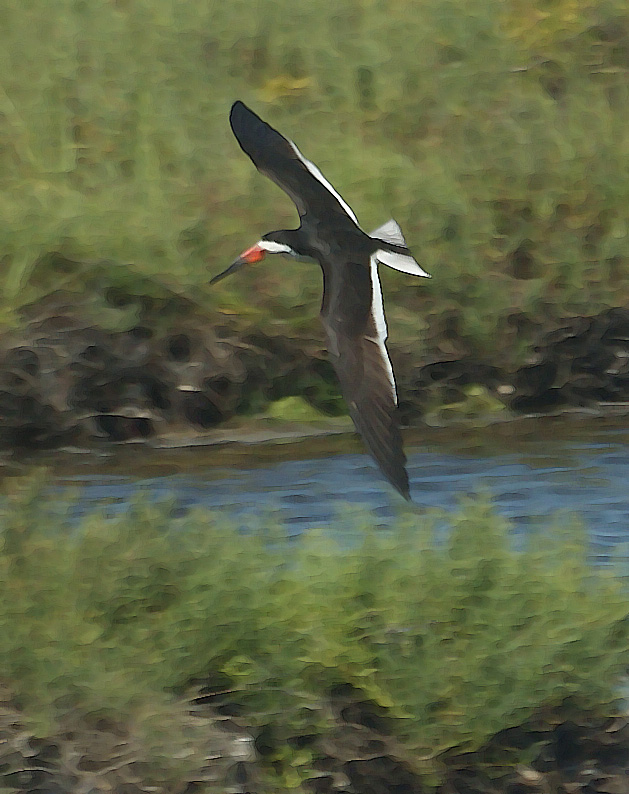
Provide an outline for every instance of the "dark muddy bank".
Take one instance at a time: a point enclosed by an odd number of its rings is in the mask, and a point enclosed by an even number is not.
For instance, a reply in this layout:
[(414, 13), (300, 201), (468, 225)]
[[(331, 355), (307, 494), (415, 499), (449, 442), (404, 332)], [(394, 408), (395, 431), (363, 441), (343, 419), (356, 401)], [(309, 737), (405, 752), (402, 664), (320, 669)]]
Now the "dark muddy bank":
[[(288, 338), (270, 329), (243, 331), (233, 317), (219, 313), (210, 318), (185, 298), (138, 298), (111, 291), (106, 298), (113, 312), (126, 312), (135, 319), (123, 330), (107, 330), (92, 314), (89, 302), (73, 294), (57, 295), (23, 313), (23, 331), (6, 334), (0, 341), (0, 447), (5, 449), (50, 448), (75, 443), (147, 439), (180, 430), (187, 435), (210, 430), (238, 414), (253, 413), (286, 396), (299, 395), (324, 414), (335, 415), (344, 411), (316, 322), (311, 335)], [(451, 350), (464, 349), (441, 327), (424, 340), (421, 359), (391, 343), (390, 347), (401, 394), (401, 419), (409, 425), (421, 423), (423, 414), (439, 406), (466, 402), (471, 386), (480, 386), (514, 415), (546, 413), (574, 406), (602, 408), (629, 400), (629, 309), (613, 308), (592, 317), (573, 317), (549, 327), (538, 327), (532, 335), (535, 340), (523, 366), (504, 364)]]

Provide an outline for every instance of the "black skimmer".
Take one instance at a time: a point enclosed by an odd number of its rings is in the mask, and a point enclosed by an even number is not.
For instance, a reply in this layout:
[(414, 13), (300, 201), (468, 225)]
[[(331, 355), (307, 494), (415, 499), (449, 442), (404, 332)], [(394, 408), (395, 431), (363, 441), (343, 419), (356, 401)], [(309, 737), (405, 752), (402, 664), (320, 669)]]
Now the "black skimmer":
[(270, 232), (241, 254), (228, 269), (211, 279), (211, 285), (245, 265), (260, 261), (268, 254), (280, 254), (317, 262), (323, 271), (323, 296), (321, 316), (328, 340), (330, 353), (350, 415), (368, 450), (386, 477), (405, 499), (410, 500), (406, 461), (397, 416), (397, 393), (392, 367), (385, 343), (387, 331), (377, 263), (417, 276), (428, 276), (412, 256), (398, 224), (392, 219), (368, 235), (360, 228), (355, 213), (315, 166), (293, 144), (238, 100), (232, 107), (230, 115), (231, 128), (243, 151), (250, 157), (257, 169), (284, 190), (296, 205), (301, 221), (299, 229)]

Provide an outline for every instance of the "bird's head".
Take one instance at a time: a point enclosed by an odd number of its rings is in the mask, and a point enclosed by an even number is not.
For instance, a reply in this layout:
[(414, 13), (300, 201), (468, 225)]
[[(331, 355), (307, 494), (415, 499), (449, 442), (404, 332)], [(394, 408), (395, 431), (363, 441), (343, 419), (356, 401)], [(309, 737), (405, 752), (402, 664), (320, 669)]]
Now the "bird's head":
[(288, 241), (288, 233), (285, 231), (279, 231), (266, 234), (254, 245), (242, 252), (238, 258), (224, 271), (211, 279), (210, 284), (214, 284), (247, 264), (253, 264), (262, 260), (268, 254), (285, 254), (295, 256), (295, 252)]

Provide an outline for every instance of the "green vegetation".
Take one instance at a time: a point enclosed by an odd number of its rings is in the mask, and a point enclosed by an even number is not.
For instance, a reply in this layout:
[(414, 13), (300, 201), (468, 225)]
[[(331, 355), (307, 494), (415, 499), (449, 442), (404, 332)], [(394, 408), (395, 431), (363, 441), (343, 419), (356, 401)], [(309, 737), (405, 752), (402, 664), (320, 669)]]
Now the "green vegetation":
[[(614, 691), (628, 660), (627, 596), (618, 577), (585, 563), (586, 542), (579, 532), (549, 528), (525, 550), (514, 550), (510, 528), (481, 499), (465, 502), (456, 516), (403, 514), (392, 531), (374, 531), (367, 516), (353, 516), (354, 532), (339, 548), (325, 529), (288, 544), (271, 519), (243, 534), (219, 516), (200, 512), (173, 519), (167, 506), (137, 505), (113, 521), (92, 514), (73, 527), (57, 502), (44, 497), (37, 480), (15, 483), (1, 504), (0, 611), (1, 678), (29, 731), (43, 737), (58, 734), (71, 718), (115, 720), (151, 737), (154, 775), (180, 774), (185, 758), (195, 764), (198, 732), (176, 734), (182, 713), (173, 698), (189, 696), (195, 682), (223, 695), (212, 704), (230, 703), (254, 735), (265, 735), (267, 774), (276, 781), (272, 790), (311, 774), (321, 752), (316, 738), (334, 734), (333, 701), (340, 691), (378, 718), (381, 730), (396, 742), (398, 756), (424, 776), (439, 775), (439, 754), (478, 748), (495, 733), (567, 700), (601, 715), (613, 713)], [(434, 526), (448, 521), (450, 539), (444, 544)], [(168, 749), (154, 735), (157, 726), (169, 737)], [(307, 748), (292, 740), (309, 735)]]
[(253, 169), (232, 138), (227, 119), (230, 102), (241, 97), (294, 139), (350, 201), (368, 230), (394, 214), (433, 281), (427, 282), (384, 273), (395, 339), (420, 344), (426, 321), (438, 332), (442, 326), (477, 354), (524, 353), (529, 326), (509, 323), (513, 314), (539, 320), (625, 303), (629, 292), (627, 214), (629, 199), (629, 13), (623, 0), (533, 0), (427, 0), (421, 3), (350, 0), (296, 4), (286, 0), (265, 0), (250, 6), (194, 0), (58, 0), (7, 0), (0, 10), (0, 224), (0, 322), (15, 325), (20, 307), (61, 287), (104, 294), (110, 285), (135, 294), (167, 288), (237, 317), (242, 326), (274, 322), (278, 330), (298, 335), (316, 314), (320, 276), (314, 267), (270, 261), (210, 292), (206, 280), (261, 232), (293, 222), (292, 203)]
[(468, 422), (473, 421), (477, 426), (479, 422), (493, 421), (497, 417), (504, 416), (506, 409), (504, 404), (491, 395), (487, 389), (481, 386), (474, 385), (466, 387), (462, 390), (465, 396), (465, 400), (457, 403), (448, 403), (427, 411), (424, 419), (428, 424), (437, 425), (455, 422)]

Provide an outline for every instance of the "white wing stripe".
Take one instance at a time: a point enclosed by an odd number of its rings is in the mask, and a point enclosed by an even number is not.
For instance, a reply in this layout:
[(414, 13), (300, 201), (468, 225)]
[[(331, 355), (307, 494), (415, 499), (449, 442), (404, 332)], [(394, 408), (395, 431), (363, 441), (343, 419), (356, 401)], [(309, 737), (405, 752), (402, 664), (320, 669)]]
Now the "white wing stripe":
[(294, 143), (288, 140), (295, 153), (311, 174), (328, 190), (334, 195), (350, 218), (358, 225), (357, 217), (351, 208), (334, 188), (326, 179), (316, 165), (304, 157)]
[(372, 287), (372, 315), (376, 329), (377, 334), (377, 338), (372, 340), (379, 346), (387, 373), (391, 386), (395, 404), (397, 405), (397, 394), (395, 381), (392, 367), (385, 343), (388, 334), (384, 310), (381, 286), (379, 278), (378, 267), (378, 263), (374, 254), (370, 259), (370, 272)]

